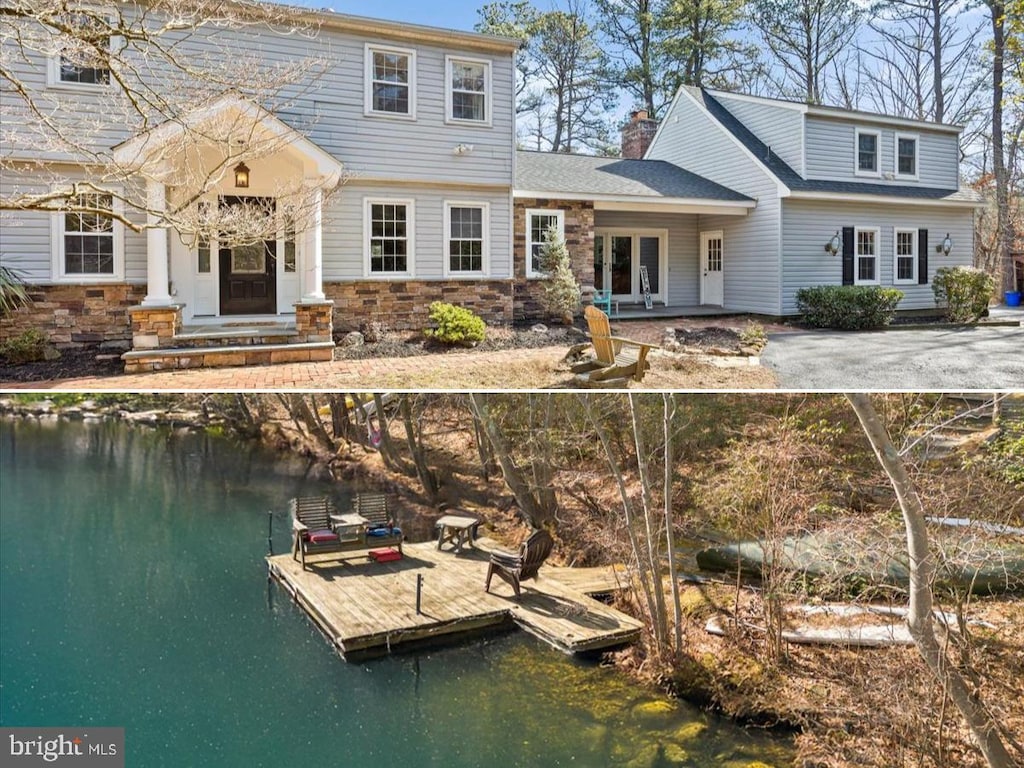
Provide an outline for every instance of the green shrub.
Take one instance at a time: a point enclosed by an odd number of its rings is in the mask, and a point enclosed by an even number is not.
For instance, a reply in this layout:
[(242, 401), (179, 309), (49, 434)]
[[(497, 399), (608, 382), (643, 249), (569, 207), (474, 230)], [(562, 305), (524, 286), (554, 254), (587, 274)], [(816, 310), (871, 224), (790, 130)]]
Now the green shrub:
[(555, 227), (551, 227), (545, 235), (540, 254), (540, 269), (546, 276), (543, 283), (544, 292), (540, 300), (545, 310), (551, 314), (565, 319), (569, 322), (581, 303), (581, 291), (571, 268), (570, 256), (565, 243)]
[(445, 344), (457, 344), (470, 346), (485, 339), (486, 327), (484, 321), (470, 310), (465, 308), (442, 302), (433, 302), (430, 306), (430, 319), (437, 327), (424, 330), (425, 335)]
[(964, 266), (939, 268), (936, 273), (932, 286), (936, 301), (940, 306), (945, 304), (948, 319), (954, 322), (969, 323), (977, 321), (987, 310), (989, 301), (995, 289), (995, 282), (991, 275), (980, 269)]
[(0, 345), (0, 355), (12, 364), (19, 364), (44, 360), (47, 338), (39, 329), (30, 328)]
[(896, 306), (905, 294), (900, 290), (875, 286), (818, 286), (800, 289), (796, 296), (798, 308), (804, 316), (804, 322), (815, 327), (854, 330), (880, 327), (889, 324), (894, 317)]

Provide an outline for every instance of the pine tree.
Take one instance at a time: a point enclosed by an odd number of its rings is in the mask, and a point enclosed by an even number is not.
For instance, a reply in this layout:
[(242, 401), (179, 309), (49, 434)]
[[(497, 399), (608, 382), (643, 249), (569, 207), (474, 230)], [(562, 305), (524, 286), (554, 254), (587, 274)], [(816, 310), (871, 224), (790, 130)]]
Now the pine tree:
[(551, 314), (562, 318), (567, 324), (571, 324), (573, 315), (580, 305), (581, 301), (580, 287), (572, 271), (569, 253), (564, 240), (555, 228), (550, 228), (545, 236), (540, 255), (540, 268), (547, 277), (543, 284), (544, 292), (541, 302), (545, 309)]

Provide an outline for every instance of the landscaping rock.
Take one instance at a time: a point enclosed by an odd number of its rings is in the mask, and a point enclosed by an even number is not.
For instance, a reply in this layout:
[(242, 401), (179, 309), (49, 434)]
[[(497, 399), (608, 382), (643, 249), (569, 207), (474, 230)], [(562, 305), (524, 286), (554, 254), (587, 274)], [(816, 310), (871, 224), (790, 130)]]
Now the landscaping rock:
[(340, 343), (344, 347), (359, 347), (363, 346), (365, 339), (364, 335), (357, 331), (353, 331), (343, 336)]
[(43, 348), (43, 359), (46, 361), (54, 361), (60, 359), (62, 355), (60, 351), (54, 347), (48, 345)]
[(530, 328), (532, 332), (540, 334), (544, 334), (548, 333), (548, 327), (541, 323), (537, 323)]

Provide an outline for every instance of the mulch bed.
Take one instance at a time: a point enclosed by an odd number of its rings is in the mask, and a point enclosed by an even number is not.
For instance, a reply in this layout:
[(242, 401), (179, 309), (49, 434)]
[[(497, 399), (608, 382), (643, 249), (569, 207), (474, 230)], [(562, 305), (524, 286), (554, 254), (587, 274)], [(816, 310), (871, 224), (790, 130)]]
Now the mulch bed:
[(118, 375), (124, 373), (124, 365), (119, 353), (95, 348), (62, 349), (60, 358), (50, 361), (40, 361), (12, 365), (5, 362), (0, 364), (0, 381), (19, 382), (27, 382), (84, 377), (102, 377)]
[(573, 326), (545, 326), (546, 330), (537, 331), (524, 327), (488, 327), (485, 340), (471, 347), (441, 344), (424, 336), (419, 331), (385, 331), (377, 342), (367, 342), (354, 346), (344, 346), (344, 335), (336, 337), (337, 346), (334, 356), (334, 360), (350, 360), (386, 357), (410, 357), (472, 351), (488, 352), (538, 348), (563, 345), (567, 346), (586, 340), (584, 332)]
[(714, 348), (727, 350), (738, 354), (745, 345), (741, 343), (741, 332), (735, 329), (712, 326), (698, 328), (679, 328), (675, 330), (677, 340), (681, 345), (706, 350)]

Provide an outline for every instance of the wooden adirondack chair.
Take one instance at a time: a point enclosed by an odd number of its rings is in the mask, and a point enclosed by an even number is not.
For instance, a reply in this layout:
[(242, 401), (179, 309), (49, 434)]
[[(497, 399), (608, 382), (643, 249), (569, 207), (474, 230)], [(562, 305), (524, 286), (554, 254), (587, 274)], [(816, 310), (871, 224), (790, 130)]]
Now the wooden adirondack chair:
[(572, 372), (589, 381), (605, 381), (630, 378), (638, 382), (642, 380), (646, 371), (650, 366), (646, 359), (648, 352), (655, 346), (612, 335), (608, 316), (595, 306), (587, 306), (584, 313), (588, 326), (595, 355), (594, 359), (572, 366)]
[(518, 554), (503, 552), (492, 552), (485, 584), (485, 592), (489, 592), (492, 576), (497, 575), (512, 586), (517, 598), (521, 595), (519, 582), (536, 577), (540, 567), (550, 554), (554, 543), (552, 537), (545, 530), (537, 530), (531, 534), (521, 546)]

